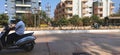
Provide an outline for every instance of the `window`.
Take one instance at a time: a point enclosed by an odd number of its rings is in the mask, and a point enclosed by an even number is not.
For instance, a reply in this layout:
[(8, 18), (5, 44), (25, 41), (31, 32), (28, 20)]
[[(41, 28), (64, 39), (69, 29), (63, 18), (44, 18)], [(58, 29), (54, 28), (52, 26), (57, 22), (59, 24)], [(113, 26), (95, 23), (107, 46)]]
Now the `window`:
[(89, 12), (89, 14), (92, 14), (92, 12)]
[(68, 18), (71, 18), (72, 16), (72, 14), (68, 14)]
[(112, 3), (112, 6), (114, 6), (114, 3)]
[(35, 3), (37, 2), (33, 2), (31, 3)]
[(103, 3), (99, 3), (99, 6), (103, 6)]
[(31, 2), (31, 0), (23, 0), (26, 2)]
[(39, 2), (39, 6), (41, 6), (41, 2)]
[(6, 2), (5, 5), (7, 4)]
[(72, 1), (66, 1), (66, 4), (72, 4)]
[(15, 9), (15, 7), (10, 7), (13, 9)]
[(8, 11), (6, 8), (5, 11)]
[(100, 17), (102, 17), (102, 14), (100, 14)]
[(103, 9), (100, 9), (100, 11), (103, 11)]
[(13, 0), (11, 0), (11, 2), (16, 2)]
[(72, 11), (72, 8), (65, 8), (69, 11)]
[(93, 7), (88, 7), (91, 8)]

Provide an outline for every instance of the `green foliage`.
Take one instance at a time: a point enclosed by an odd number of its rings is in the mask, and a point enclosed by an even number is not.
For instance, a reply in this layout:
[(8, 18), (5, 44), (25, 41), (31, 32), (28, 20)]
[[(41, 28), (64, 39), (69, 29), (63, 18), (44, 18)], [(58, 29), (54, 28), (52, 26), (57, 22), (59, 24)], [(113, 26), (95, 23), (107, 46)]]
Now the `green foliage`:
[(3, 25), (8, 23), (8, 16), (5, 14), (0, 14), (0, 25)]
[(70, 24), (73, 26), (82, 26), (83, 25), (82, 21), (79, 17), (78, 15), (74, 15), (71, 19), (69, 19)]
[(97, 22), (98, 23), (100, 19), (99, 18), (97, 15), (94, 15), (89, 18), (92, 20), (90, 20), (92, 23)]
[(60, 27), (63, 26), (68, 26), (69, 25), (69, 21), (65, 18), (60, 18), (62, 19), (59, 19), (57, 23), (59, 27), (60, 25)]
[(109, 15), (112, 17), (120, 17), (120, 14), (118, 13), (114, 14)]
[(52, 26), (72, 26), (70, 25), (75, 26), (89, 26), (94, 23), (96, 22), (100, 24), (104, 23), (103, 22), (103, 20), (100, 20), (98, 16), (94, 15), (89, 18), (89, 17), (78, 18), (80, 17), (78, 15), (74, 15), (73, 17), (67, 20), (66, 18), (62, 18), (57, 20), (58, 21), (53, 21), (52, 24)]
[(51, 21), (51, 25), (54, 27), (55, 27), (59, 26), (57, 21)]
[(105, 24), (104, 23), (104, 19), (100, 19), (98, 23), (101, 25)]
[(83, 24), (83, 26), (87, 26), (91, 25), (91, 19), (88, 17), (84, 17), (82, 18)]
[(27, 14), (23, 14), (22, 17), (23, 21), (25, 22), (26, 26), (31, 27), (33, 27), (35, 25), (36, 26), (40, 26), (40, 24), (49, 24), (51, 21), (51, 19), (47, 16), (45, 11), (38, 11), (38, 13), (34, 14), (29, 13)]
[(114, 14), (109, 15), (112, 17), (120, 17), (120, 5), (119, 3), (119, 8), (117, 12)]
[(38, 15), (37, 19), (40, 19), (40, 24), (48, 24), (48, 26), (51, 22), (51, 19), (47, 16), (46, 12), (41, 10), (40, 12), (39, 10), (37, 17)]
[(35, 15), (28, 13), (30, 14), (24, 14), (22, 15), (22, 19), (25, 23), (27, 27), (33, 27), (34, 25), (34, 21), (33, 16)]

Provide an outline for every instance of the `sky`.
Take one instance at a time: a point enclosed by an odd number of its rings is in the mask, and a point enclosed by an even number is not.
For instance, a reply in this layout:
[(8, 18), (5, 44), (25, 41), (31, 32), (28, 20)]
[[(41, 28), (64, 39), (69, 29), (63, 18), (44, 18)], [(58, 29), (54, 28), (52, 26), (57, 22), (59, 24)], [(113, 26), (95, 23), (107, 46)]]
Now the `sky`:
[[(59, 0), (41, 0), (42, 2), (42, 10), (45, 10), (45, 7), (48, 2), (51, 6), (51, 15), (53, 18), (54, 14), (54, 12), (56, 5), (61, 1)], [(5, 0), (0, 0), (0, 13), (4, 13), (5, 7), (4, 8)], [(120, 0), (111, 0), (115, 3), (115, 7), (114, 12), (117, 12), (118, 8), (119, 8)]]

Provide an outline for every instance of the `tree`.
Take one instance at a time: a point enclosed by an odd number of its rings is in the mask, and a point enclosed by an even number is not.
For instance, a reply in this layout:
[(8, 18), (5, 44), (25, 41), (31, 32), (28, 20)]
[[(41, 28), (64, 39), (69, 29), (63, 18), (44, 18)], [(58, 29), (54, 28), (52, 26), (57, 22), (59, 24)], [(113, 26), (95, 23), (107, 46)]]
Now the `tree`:
[(83, 25), (82, 21), (79, 17), (78, 15), (74, 15), (71, 19), (69, 19), (70, 24), (73, 26), (82, 26)]
[(100, 25), (104, 25), (104, 19), (100, 19), (99, 23)]
[(51, 25), (54, 27), (57, 27), (58, 25), (57, 21), (53, 20), (55, 21), (51, 21)]
[(45, 24), (50, 25), (51, 21), (51, 20), (47, 15), (45, 11), (41, 10), (40, 12), (39, 10), (37, 17), (38, 23), (43, 24)]
[(112, 17), (120, 17), (120, 5), (119, 3), (119, 8), (116, 13), (109, 15)]
[(28, 14), (23, 14), (22, 17), (22, 19), (25, 23), (27, 27), (33, 27), (34, 25), (34, 15), (30, 13), (26, 13)]
[(100, 20), (98, 16), (97, 15), (93, 15), (90, 17), (90, 21), (93, 23), (95, 22), (99, 23)]
[(25, 22), (26, 26), (31, 27), (35, 26), (39, 27), (41, 23), (42, 24), (48, 24), (52, 21), (51, 20), (46, 14), (46, 12), (41, 10), (41, 11), (36, 12), (38, 13), (32, 14), (31, 13), (23, 14), (22, 17), (23, 21)]
[(83, 26), (87, 26), (91, 25), (91, 22), (89, 17), (83, 17), (82, 20), (83, 22)]
[(105, 17), (104, 20), (104, 25), (108, 26), (109, 24), (109, 17)]
[(8, 16), (5, 14), (0, 14), (0, 25), (3, 25), (8, 23)]
[(58, 20), (57, 22), (58, 26), (61, 26), (59, 27), (64, 26), (68, 26), (69, 25), (69, 21), (65, 18), (62, 18)]
[(119, 3), (119, 8), (117, 14), (119, 14), (120, 16), (120, 5)]

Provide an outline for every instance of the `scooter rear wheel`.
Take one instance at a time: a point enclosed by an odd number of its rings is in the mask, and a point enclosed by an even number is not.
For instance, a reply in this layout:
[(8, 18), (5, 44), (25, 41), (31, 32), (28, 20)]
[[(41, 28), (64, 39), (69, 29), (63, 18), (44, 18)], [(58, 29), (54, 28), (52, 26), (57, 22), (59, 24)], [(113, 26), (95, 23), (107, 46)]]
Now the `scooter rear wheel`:
[(2, 46), (0, 46), (0, 52), (2, 50)]
[(0, 48), (0, 52), (2, 50), (1, 46)]
[(22, 49), (23, 49), (28, 52), (32, 51), (34, 47), (34, 43), (32, 42), (22, 45)]

